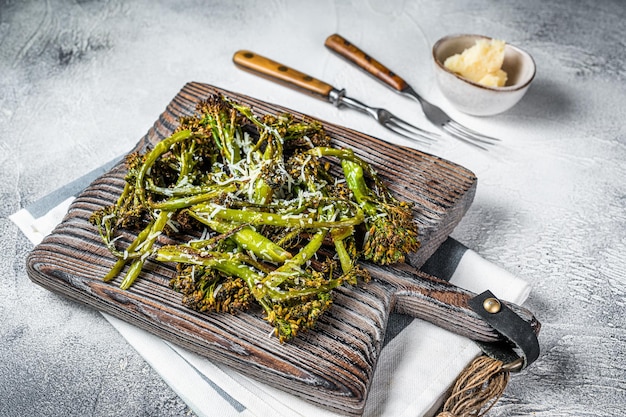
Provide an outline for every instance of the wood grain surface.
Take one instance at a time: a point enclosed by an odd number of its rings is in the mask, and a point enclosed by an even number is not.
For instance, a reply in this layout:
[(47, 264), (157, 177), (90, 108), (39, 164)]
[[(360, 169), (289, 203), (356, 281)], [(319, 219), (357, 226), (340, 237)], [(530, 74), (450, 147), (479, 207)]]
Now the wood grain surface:
[[(257, 378), (321, 406), (346, 415), (361, 415), (382, 345), (389, 313), (398, 311), (422, 318), (476, 340), (495, 341), (500, 336), (467, 307), (467, 301), (473, 294), (416, 271), (449, 235), (471, 204), (476, 188), (476, 179), (472, 172), (446, 160), (414, 150), (398, 147), (340, 126), (324, 123), (335, 147), (350, 147), (360, 156), (372, 164), (398, 197), (415, 203), (415, 218), (419, 224), (422, 246), (402, 268), (384, 268), (368, 265), (375, 279), (365, 286), (341, 288), (337, 291), (333, 308), (320, 320), (316, 329), (305, 333), (289, 343), (280, 344), (277, 339), (268, 336), (272, 328), (263, 320), (260, 309), (235, 315), (198, 313), (182, 306), (180, 295), (168, 288), (168, 283), (174, 272), (174, 266), (148, 261), (140, 278), (129, 291), (119, 289), (120, 278), (110, 283), (101, 280), (115, 261), (87, 219), (94, 210), (113, 203), (123, 188), (125, 168), (120, 164), (94, 182), (76, 199), (62, 223), (28, 256), (27, 266), (30, 279), (44, 287), (92, 306), (211, 359), (224, 363), (253, 378)], [(198, 100), (216, 92), (251, 106), (256, 113), (276, 113), (289, 111), (299, 117), (306, 116), (290, 110), (204, 84), (188, 83), (176, 96), (135, 149), (142, 150), (171, 134), (180, 116), (192, 113)], [(529, 313), (519, 310), (524, 319), (539, 327)]]

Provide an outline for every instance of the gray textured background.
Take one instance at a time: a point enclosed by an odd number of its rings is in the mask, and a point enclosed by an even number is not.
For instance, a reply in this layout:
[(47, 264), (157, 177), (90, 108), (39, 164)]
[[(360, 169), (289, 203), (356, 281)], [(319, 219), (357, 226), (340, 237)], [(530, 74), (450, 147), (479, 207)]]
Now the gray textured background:
[[(494, 152), (482, 153), (450, 140), (427, 150), (472, 169), (480, 179), (475, 202), (453, 236), (493, 262), (531, 282), (534, 289), (526, 305), (542, 320), (542, 356), (530, 369), (514, 378), (491, 416), (626, 416), (626, 328), (626, 125), (626, 4), (621, 1), (426, 1), (206, 1), (20, 1), (0, 0), (0, 339), (0, 416), (181, 416), (191, 414), (187, 407), (98, 313), (40, 288), (28, 280), (24, 261), (32, 246), (8, 218), (10, 214), (132, 148), (186, 81), (200, 81), (241, 92), (406, 145), (364, 117), (338, 109), (238, 71), (230, 61), (236, 49), (252, 49), (343, 87), (363, 101), (381, 104), (414, 121), (420, 119), (416, 105), (389, 92), (329, 54), (322, 45), (326, 36), (338, 31), (392, 67), (419, 90), (470, 125), (502, 136), (505, 140)], [(439, 37), (457, 31), (495, 36), (529, 50), (536, 60), (539, 74), (525, 99), (511, 111), (493, 118), (473, 119), (453, 112), (433, 85), (428, 48)]]

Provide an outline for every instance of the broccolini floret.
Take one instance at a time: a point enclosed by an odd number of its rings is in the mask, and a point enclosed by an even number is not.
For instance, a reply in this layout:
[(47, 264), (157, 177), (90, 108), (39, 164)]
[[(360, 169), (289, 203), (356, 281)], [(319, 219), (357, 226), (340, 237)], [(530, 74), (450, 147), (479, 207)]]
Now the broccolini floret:
[[(353, 194), (354, 198), (366, 214), (365, 220), (366, 232), (363, 244), (363, 258), (378, 264), (385, 265), (405, 261), (406, 254), (419, 250), (418, 228), (413, 216), (411, 205), (394, 197), (372, 168), (350, 150), (329, 148), (314, 148), (311, 152), (318, 155), (332, 156), (340, 158), (347, 186)], [(365, 176), (365, 171), (374, 183), (373, 187), (368, 186)]]

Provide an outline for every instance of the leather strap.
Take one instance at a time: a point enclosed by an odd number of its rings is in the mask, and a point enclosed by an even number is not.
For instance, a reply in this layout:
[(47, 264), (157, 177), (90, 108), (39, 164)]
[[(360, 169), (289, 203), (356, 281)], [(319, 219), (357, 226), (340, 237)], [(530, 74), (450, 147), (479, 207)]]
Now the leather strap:
[(535, 361), (539, 357), (540, 349), (536, 333), (530, 325), (514, 312), (502, 301), (497, 299), (490, 291), (486, 291), (469, 300), (470, 307), (496, 330), (506, 338), (506, 342), (492, 343), (476, 342), (486, 355), (502, 361), (512, 371), (522, 370)]
[(419, 269), (424, 272), (430, 275), (449, 282), (456, 270), (461, 259), (465, 254), (468, 248), (459, 242), (449, 236), (437, 249), (431, 256)]

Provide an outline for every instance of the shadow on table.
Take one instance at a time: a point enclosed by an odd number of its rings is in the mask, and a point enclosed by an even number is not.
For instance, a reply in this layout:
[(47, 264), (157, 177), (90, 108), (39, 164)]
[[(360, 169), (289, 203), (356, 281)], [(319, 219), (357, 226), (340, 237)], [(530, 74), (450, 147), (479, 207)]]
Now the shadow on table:
[(566, 86), (562, 84), (558, 84), (550, 80), (542, 79), (535, 79), (527, 93), (517, 105), (514, 109), (516, 114), (525, 117), (541, 118), (560, 119), (560, 120), (567, 119), (573, 114), (573, 108), (571, 99), (567, 93)]

